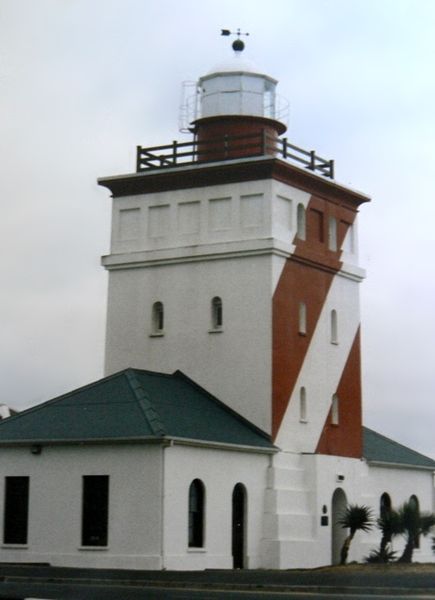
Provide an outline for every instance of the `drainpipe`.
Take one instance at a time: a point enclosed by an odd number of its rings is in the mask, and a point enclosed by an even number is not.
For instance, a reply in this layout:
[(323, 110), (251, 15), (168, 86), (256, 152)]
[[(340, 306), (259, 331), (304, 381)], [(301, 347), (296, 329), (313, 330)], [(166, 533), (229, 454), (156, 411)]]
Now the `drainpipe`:
[(160, 524), (161, 546), (161, 570), (166, 570), (165, 559), (165, 492), (165, 473), (166, 449), (173, 446), (173, 440), (164, 440), (161, 449), (161, 492), (160, 515)]
[(164, 536), (165, 532), (164, 523), (164, 506), (165, 484), (165, 451), (167, 446), (166, 443), (163, 443), (161, 449), (161, 495), (160, 518), (161, 544), (161, 570), (165, 570), (165, 549)]

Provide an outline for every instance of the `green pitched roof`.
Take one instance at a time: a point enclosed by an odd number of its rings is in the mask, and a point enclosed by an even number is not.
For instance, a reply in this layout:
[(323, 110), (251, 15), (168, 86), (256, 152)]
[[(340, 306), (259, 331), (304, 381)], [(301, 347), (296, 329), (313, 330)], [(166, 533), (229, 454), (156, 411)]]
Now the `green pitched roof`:
[(20, 443), (107, 441), (136, 440), (158, 440), (164, 438), (181, 438), (192, 440), (248, 446), (265, 449), (275, 449), (268, 435), (243, 418), (178, 371), (171, 375), (135, 369), (128, 369), (36, 406), (0, 422), (0, 444)]
[(412, 467), (417, 467), (431, 469), (435, 470), (435, 462), (434, 460), (388, 438), (370, 429), (363, 427), (363, 457), (369, 462), (374, 462), (403, 465), (408, 465)]

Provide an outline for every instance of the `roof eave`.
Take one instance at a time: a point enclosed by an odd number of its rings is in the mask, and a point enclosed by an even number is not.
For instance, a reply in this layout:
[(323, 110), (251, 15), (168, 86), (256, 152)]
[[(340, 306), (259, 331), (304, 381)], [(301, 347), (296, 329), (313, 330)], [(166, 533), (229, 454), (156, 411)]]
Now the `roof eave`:
[(369, 466), (373, 466), (387, 468), (393, 468), (419, 470), (423, 470), (428, 471), (435, 472), (435, 466), (429, 466), (412, 464), (406, 463), (398, 463), (390, 461), (383, 461), (374, 459), (370, 459), (363, 457)]
[(45, 439), (7, 440), (0, 440), (0, 447), (7, 448), (41, 446), (46, 447), (64, 445), (78, 446), (91, 445), (124, 444), (158, 444), (166, 446), (177, 445), (192, 446), (215, 449), (219, 449), (235, 451), (268, 454), (272, 454), (278, 452), (278, 448), (272, 445), (270, 447), (239, 444), (233, 443), (172, 436), (145, 436), (141, 437), (133, 436), (135, 437), (71, 439)]

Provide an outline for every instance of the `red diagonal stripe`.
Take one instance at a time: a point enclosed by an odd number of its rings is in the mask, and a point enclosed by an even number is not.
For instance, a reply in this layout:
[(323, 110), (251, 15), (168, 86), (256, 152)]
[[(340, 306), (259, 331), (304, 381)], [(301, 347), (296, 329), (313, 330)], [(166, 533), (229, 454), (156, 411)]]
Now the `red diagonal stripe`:
[[(295, 237), (295, 252), (286, 262), (273, 297), (272, 366), (272, 434), (275, 439), (288, 405), (289, 400), (306, 356), (307, 351), (334, 276), (341, 269), (340, 252), (328, 250), (328, 220), (330, 216), (337, 218), (338, 228), (337, 248), (341, 247), (349, 226), (354, 220), (356, 213), (354, 209), (339, 203), (335, 204), (312, 195), (306, 210), (306, 241)], [(298, 319), (300, 301), (307, 305), (307, 334), (302, 336), (299, 332)]]

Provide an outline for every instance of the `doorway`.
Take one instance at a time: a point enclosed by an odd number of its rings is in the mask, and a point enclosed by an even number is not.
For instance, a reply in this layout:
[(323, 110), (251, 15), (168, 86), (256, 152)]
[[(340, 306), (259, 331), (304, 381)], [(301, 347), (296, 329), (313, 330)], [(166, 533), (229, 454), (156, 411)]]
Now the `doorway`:
[(246, 519), (246, 490), (244, 485), (238, 482), (233, 489), (232, 498), (232, 545), (233, 567), (235, 569), (243, 569), (245, 566), (245, 541)]
[(347, 506), (347, 500), (345, 492), (341, 488), (337, 488), (334, 492), (332, 498), (331, 522), (332, 539), (331, 543), (332, 555), (332, 565), (340, 564), (341, 553), (341, 549), (347, 534), (347, 530), (341, 526), (338, 522), (339, 519), (345, 511)]

